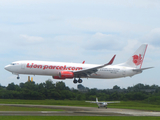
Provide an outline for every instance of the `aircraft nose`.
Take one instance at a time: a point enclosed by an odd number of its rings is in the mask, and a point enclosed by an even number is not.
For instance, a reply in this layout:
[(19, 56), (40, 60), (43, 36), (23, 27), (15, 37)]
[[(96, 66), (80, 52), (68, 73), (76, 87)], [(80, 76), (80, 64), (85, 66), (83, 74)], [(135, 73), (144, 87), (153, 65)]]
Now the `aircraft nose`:
[(9, 66), (11, 65), (8, 65), (3, 68), (8, 71), (9, 71)]

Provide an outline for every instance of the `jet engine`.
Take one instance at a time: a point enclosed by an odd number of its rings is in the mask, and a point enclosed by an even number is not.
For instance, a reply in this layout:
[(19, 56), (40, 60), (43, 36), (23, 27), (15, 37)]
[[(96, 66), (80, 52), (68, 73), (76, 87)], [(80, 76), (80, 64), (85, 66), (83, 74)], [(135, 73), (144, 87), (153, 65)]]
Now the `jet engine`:
[(72, 79), (74, 77), (74, 73), (72, 72), (66, 71), (62, 71), (60, 72), (59, 73), (59, 78), (64, 78), (62, 79), (68, 78)]
[(65, 80), (65, 78), (61, 78), (58, 76), (52, 76), (53, 79), (60, 79)]

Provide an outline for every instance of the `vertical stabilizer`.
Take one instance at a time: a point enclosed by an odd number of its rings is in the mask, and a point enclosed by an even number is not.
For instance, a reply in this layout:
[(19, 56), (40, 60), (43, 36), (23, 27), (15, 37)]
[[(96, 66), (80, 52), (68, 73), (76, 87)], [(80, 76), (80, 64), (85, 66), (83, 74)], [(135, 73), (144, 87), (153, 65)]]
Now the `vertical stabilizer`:
[(96, 102), (98, 102), (98, 98), (96, 98)]
[(127, 59), (129, 60), (124, 63), (121, 65), (125, 66), (137, 68), (141, 68), (144, 58), (145, 54), (148, 44), (142, 44), (137, 50), (129, 59)]

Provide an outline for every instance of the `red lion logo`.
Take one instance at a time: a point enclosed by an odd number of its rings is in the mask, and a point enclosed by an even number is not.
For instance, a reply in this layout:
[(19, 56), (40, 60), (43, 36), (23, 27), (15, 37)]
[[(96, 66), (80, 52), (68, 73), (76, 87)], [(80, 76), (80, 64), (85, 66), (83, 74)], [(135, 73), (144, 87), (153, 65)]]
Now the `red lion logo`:
[(137, 66), (141, 64), (142, 62), (142, 57), (140, 53), (138, 57), (138, 55), (131, 56), (133, 57), (133, 63)]

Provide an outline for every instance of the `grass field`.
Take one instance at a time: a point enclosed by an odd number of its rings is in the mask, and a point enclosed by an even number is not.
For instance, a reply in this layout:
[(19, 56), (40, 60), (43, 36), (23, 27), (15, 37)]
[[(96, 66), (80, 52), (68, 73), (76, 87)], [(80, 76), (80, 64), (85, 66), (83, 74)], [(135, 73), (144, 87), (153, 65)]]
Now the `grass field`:
[(27, 104), (42, 105), (58, 105), (73, 106), (80, 106), (93, 107), (97, 107), (97, 105), (95, 104), (91, 104), (84, 101), (69, 100), (51, 100), (53, 99), (47, 100), (26, 100), (12, 99), (0, 99), (0, 104)]
[[(95, 104), (88, 103), (84, 101), (80, 101), (68, 100), (25, 100), (9, 99), (0, 99), (0, 104), (27, 104), (44, 105), (57, 105), (72, 106), (76, 106), (93, 107), (97, 107), (97, 105)], [(154, 111), (160, 111), (160, 105), (150, 104), (145, 103), (141, 101), (121, 101), (120, 103), (110, 104), (109, 103), (108, 108), (114, 108), (131, 109), (147, 110)]]
[(153, 111), (160, 111), (160, 105), (150, 104), (145, 103), (141, 101), (121, 101), (121, 103), (115, 104), (111, 104), (107, 107), (112, 108), (116, 108), (131, 109), (146, 110)]
[(90, 116), (0, 116), (0, 119), (3, 120), (83, 120), (81, 119), (86, 120), (159, 120), (160, 118), (160, 117), (132, 117), (128, 116), (124, 117), (122, 116), (120, 117), (118, 116), (114, 117), (116, 116), (111, 117), (113, 116), (102, 117), (92, 116), (94, 117)]
[(0, 106), (0, 111), (63, 111), (65, 110), (57, 109), (53, 109), (45, 108), (31, 107), (22, 107), (8, 106)]

